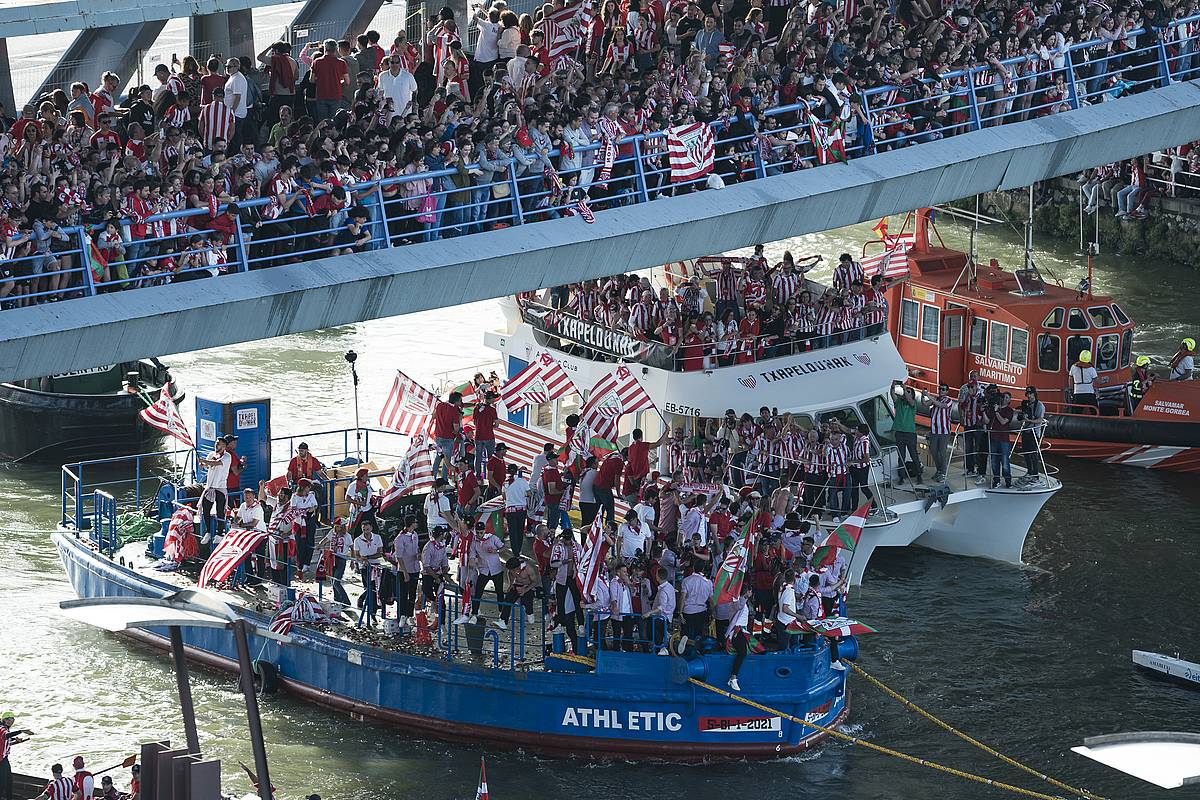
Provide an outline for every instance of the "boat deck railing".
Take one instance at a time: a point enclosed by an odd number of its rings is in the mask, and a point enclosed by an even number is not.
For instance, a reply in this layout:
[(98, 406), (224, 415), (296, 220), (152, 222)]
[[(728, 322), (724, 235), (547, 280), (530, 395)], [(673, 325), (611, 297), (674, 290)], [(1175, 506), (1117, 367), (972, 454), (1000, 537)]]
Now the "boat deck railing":
[(539, 343), (545, 345), (550, 338), (558, 339), (569, 353), (591, 360), (611, 362), (620, 360), (676, 372), (702, 371), (739, 363), (762, 362), (878, 337), (886, 332), (885, 322), (874, 323), (829, 334), (808, 333), (779, 336), (767, 334), (699, 345), (700, 356), (685, 355), (690, 346), (682, 344), (671, 345), (581, 319), (568, 310), (522, 301), (520, 308), (523, 320), (533, 328)]
[[(146, 511), (148, 501), (157, 500), (169, 505), (178, 499), (174, 496), (158, 496), (164, 485), (174, 486), (198, 481), (193, 450), (176, 449), (172, 451), (156, 451), (74, 462), (60, 468), (60, 525), (83, 531), (99, 525), (96, 509), (102, 508), (102, 523), (112, 526), (120, 514)], [(271, 438), (272, 450), (270, 469), (272, 475), (283, 474), (299, 443), (309, 444), (312, 454), (328, 467), (347, 467), (377, 459), (393, 464), (403, 458), (409, 437), (394, 431), (376, 428), (340, 428)], [(354, 480), (353, 475), (329, 475), (317, 481), (318, 495), (328, 516), (331, 520), (337, 507), (336, 489)], [(392, 468), (377, 466), (371, 477), (391, 475)], [(94, 498), (97, 491), (112, 499), (112, 503), (101, 503)], [(170, 514), (159, 508), (159, 519), (169, 518)], [(235, 507), (238, 501), (231, 497), (230, 501)]]
[[(304, 196), (279, 218), (260, 221), (257, 213), (276, 198), (260, 198), (238, 203), (227, 223), (228, 237), (213, 233), (208, 207), (151, 216), (146, 222), (181, 220), (183, 233), (124, 241), (124, 252), (107, 264), (95, 256), (90, 231), (80, 226), (64, 227), (70, 246), (55, 254), (57, 266), (47, 264), (39, 279), (0, 278), (0, 285), (18, 286), (6, 301), (64, 299), (260, 268), (363, 249), (373, 250), (559, 218), (575, 212), (572, 187), (589, 184), (598, 168), (597, 164), (562, 169), (558, 150), (544, 157), (525, 153), (493, 172), (493, 181), (459, 187), (453, 180), (466, 180), (457, 168), (414, 172), (348, 186), (352, 202), (368, 209), (367, 240), (363, 245), (338, 244), (335, 237), (349, 229), (345, 209), (321, 221), (327, 227), (315, 230), (309, 203), (320, 191)], [(1076, 43), (1044, 63), (1031, 54), (915, 79), (910, 87), (882, 86), (860, 92), (861, 109), (870, 126), (851, 117), (847, 141), (847, 156), (852, 158), (1078, 108), (1195, 77), (1200, 71), (1196, 53), (1198, 34), (1188, 32), (1198, 14), (1157, 29), (1131, 31), (1127, 35), (1149, 43), (1118, 53), (1100, 52), (1110, 44), (1099, 40)], [(745, 124), (750, 133), (730, 136), (728, 120), (716, 121), (716, 172), (727, 181), (749, 181), (813, 166), (816, 156), (796, 153), (810, 138), (807, 106), (798, 104), (764, 109), (763, 124), (754, 119)], [(703, 188), (708, 177), (674, 183), (663, 155), (668, 151), (665, 131), (624, 138), (601, 201), (607, 206), (653, 202), (670, 190)], [(945, 121), (933, 129), (925, 117), (935, 108), (946, 112)], [(596, 160), (601, 143), (574, 151), (586, 159)], [(191, 241), (199, 233), (217, 240)], [(60, 284), (49, 289), (51, 276)]]

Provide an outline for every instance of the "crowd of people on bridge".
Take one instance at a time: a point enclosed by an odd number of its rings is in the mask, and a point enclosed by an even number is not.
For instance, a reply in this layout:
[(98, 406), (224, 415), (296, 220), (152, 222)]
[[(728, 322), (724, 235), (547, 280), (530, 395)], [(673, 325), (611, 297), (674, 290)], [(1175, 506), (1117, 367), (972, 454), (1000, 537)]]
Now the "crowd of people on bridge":
[[(808, 167), (814, 151), (799, 108), (845, 124), (849, 155), (914, 144), (964, 130), (970, 105), (956, 72), (977, 66), (973, 81), (981, 118), (1022, 119), (1065, 109), (1064, 51), (1073, 43), (1101, 40), (1074, 62), (1080, 80), (1100, 81), (1106, 72), (1156, 69), (1134, 48), (1155, 34), (1130, 35), (1144, 25), (1160, 26), (1195, 10), (1195, 1), (1018, 3), (1011, 0), (942, 4), (911, 0), (885, 5), (869, 0), (722, 0), (710, 4), (654, 1), (586, 3), (571, 13), (561, 0), (521, 15), (496, 0), (458, 19), (448, 7), (429, 18), (422, 36), (365, 34), (293, 47), (281, 40), (257, 54), (158, 64), (152, 82), (126, 90), (130, 76), (108, 73), (50, 91), (12, 118), (0, 111), (0, 248), (0, 304), (7, 307), (58, 300), (85, 291), (104, 291), (218, 275), (234, 261), (260, 267), (406, 241), (435, 238), (564, 214), (585, 191), (596, 204), (634, 202), (634, 147), (625, 138), (699, 120), (715, 127), (718, 171), (727, 183), (752, 177), (755, 151), (771, 173)], [(647, 165), (645, 198), (670, 192), (664, 139), (649, 138), (638, 151)], [(1170, 42), (1173, 53), (1190, 58), (1191, 40)], [(412, 178), (398, 184), (352, 188), (390, 178)], [(156, 215), (189, 210), (195, 215), (161, 221)], [(867, 105), (865, 90), (886, 89)]]

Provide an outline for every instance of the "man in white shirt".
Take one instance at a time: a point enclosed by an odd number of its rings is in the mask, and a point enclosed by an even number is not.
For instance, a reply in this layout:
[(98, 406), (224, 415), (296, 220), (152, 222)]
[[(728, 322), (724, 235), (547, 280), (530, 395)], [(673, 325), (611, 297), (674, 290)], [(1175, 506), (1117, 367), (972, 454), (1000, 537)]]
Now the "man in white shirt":
[(245, 140), (245, 131), (248, 113), (249, 88), (247, 77), (241, 73), (241, 61), (235, 57), (230, 57), (226, 63), (228, 76), (225, 85), (225, 101), (234, 116), (235, 127), (234, 132), (229, 144), (231, 150), (237, 149)]
[(431, 531), (437, 528), (449, 528), (445, 514), (451, 511), (451, 503), (449, 495), (452, 488), (443, 478), (437, 478), (433, 488), (427, 496), (424, 506), (427, 522), (427, 529)]
[(303, 511), (303, 523), (300, 535), (297, 538), (297, 554), (299, 570), (303, 573), (308, 569), (311, 559), (317, 524), (318, 501), (312, 487), (312, 481), (307, 478), (301, 478), (297, 483), (296, 489), (291, 501), (291, 509)]
[(510, 547), (514, 556), (519, 556), (523, 548), (529, 503), (530, 483), (525, 479), (517, 465), (511, 463), (507, 468), (508, 477), (503, 488), (505, 506), (504, 507), (505, 527)]
[[(479, 35), (474, 54), (474, 60), (483, 67), (487, 67), (499, 59), (498, 40), (501, 29), (501, 24), (491, 19), (493, 12), (480, 5), (476, 5), (473, 21), (479, 30)], [(494, 12), (498, 19), (499, 9)]]
[(784, 579), (779, 592), (777, 606), (778, 607), (774, 629), (775, 637), (782, 649), (789, 649), (793, 646), (795, 635), (787, 629), (797, 621), (797, 606), (795, 588), (795, 582), (796, 576), (794, 570), (789, 569), (784, 574)]
[(366, 599), (364, 608), (367, 624), (373, 627), (375, 623), (376, 595), (374, 576), (383, 548), (382, 538), (375, 532), (373, 520), (362, 520), (359, 534), (353, 541), (353, 556), (360, 570)]
[(626, 521), (619, 526), (617, 539), (619, 544), (618, 553), (623, 562), (628, 563), (639, 560), (639, 552), (643, 557), (647, 553), (650, 534), (649, 530), (636, 512), (636, 509), (630, 509), (626, 515)]
[(1071, 384), (1071, 399), (1077, 413), (1084, 413), (1080, 406), (1097, 407), (1097, 399), (1095, 385), (1098, 373), (1092, 365), (1092, 355), (1090, 350), (1084, 350), (1079, 353), (1077, 362), (1071, 366), (1068, 373)]
[(391, 118), (406, 115), (417, 91), (417, 84), (415, 78), (409, 71), (404, 69), (400, 58), (384, 58), (383, 70), (377, 77), (377, 86), (382, 92), (385, 98), (390, 98), (393, 102)]
[(657, 588), (652, 608), (644, 614), (649, 627), (648, 638), (653, 646), (658, 645), (657, 653), (660, 657), (669, 655), (666, 645), (668, 638), (670, 625), (676, 609), (676, 593), (674, 587), (667, 579), (666, 572), (660, 568), (655, 571), (654, 578)]
[[(479, 611), (486, 586), (490, 582), (496, 594), (496, 600), (498, 604), (504, 601), (505, 594), (504, 581), (504, 561), (501, 555), (504, 544), (495, 534), (486, 531), (485, 523), (479, 522), (476, 526), (472, 548), (472, 557), (478, 566), (479, 573), (471, 595), (471, 614), (469, 620), (470, 624), (477, 624)], [(507, 628), (506, 622), (499, 618), (491, 620), (494, 625), (502, 630)]]
[(706, 634), (709, 622), (709, 611), (713, 597), (713, 582), (702, 573), (695, 571), (694, 564), (688, 564), (681, 586), (682, 592), (683, 634), (677, 651), (682, 654), (689, 638), (697, 639)]
[[(200, 541), (202, 557), (211, 554), (211, 544), (214, 536), (223, 533), (227, 514), (228, 501), (227, 492), (228, 475), (233, 456), (226, 450), (227, 445), (235, 437), (227, 436), (216, 440), (213, 454), (208, 458), (198, 457), (198, 463), (207, 468), (206, 480), (201, 499), (201, 507), (203, 536)], [(214, 522), (213, 514), (214, 506), (216, 513)]]

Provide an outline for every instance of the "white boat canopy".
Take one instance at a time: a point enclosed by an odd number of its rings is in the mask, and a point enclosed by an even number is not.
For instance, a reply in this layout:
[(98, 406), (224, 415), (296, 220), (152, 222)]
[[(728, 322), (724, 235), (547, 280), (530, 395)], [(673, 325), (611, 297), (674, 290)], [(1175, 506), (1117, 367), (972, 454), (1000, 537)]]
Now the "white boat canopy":
[(1172, 732), (1140, 732), (1105, 735), (1087, 738), (1082, 746), (1071, 748), (1074, 752), (1145, 781), (1166, 789), (1200, 784), (1200, 733)]

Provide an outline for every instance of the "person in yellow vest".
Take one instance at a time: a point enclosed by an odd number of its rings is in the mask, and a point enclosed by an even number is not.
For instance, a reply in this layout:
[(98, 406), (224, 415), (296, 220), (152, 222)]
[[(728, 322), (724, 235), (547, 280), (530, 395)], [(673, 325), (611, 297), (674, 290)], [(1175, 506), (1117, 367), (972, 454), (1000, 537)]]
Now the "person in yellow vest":
[(1131, 375), (1129, 395), (1131, 410), (1136, 410), (1145, 394), (1156, 378), (1150, 369), (1151, 361), (1149, 357), (1144, 355), (1138, 357), (1135, 362), (1135, 367)]

